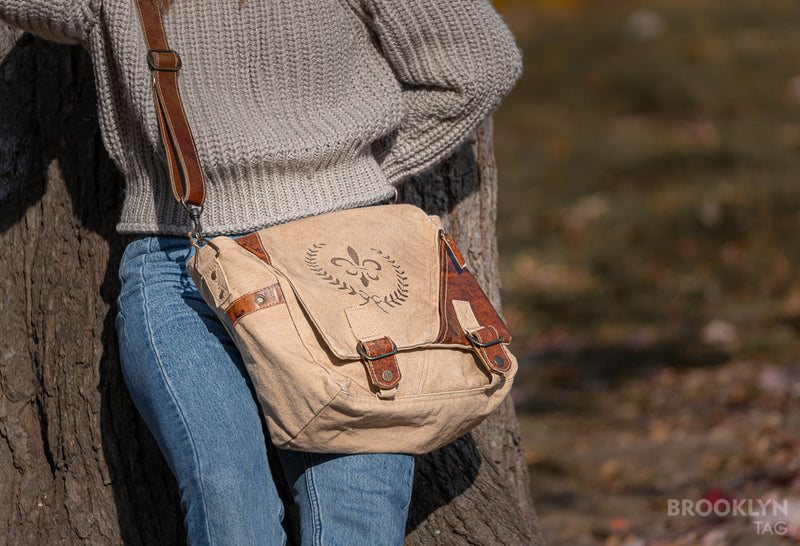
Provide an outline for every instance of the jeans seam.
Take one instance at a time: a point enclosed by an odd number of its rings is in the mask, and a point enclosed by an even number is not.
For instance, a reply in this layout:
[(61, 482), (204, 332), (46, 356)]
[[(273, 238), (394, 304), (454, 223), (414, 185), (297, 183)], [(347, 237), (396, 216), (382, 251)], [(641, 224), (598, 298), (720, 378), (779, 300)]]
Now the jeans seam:
[(410, 484), (410, 488), (407, 503), (405, 504), (404, 511), (407, 519), (411, 504), (413, 495), (414, 486), (414, 482), (416, 467), (416, 458), (410, 455), (412, 464), (409, 471), (406, 483)]
[(319, 501), (316, 492), (313, 473), (313, 466), (310, 455), (304, 451), (303, 456), (305, 479), (313, 525), (313, 529), (312, 546), (320, 546), (323, 544), (321, 516), (319, 508)]
[(214, 541), (208, 523), (208, 508), (206, 502), (206, 498), (202, 475), (200, 471), (200, 463), (195, 443), (185, 417), (181, 408), (177, 401), (172, 385), (165, 371), (153, 334), (149, 317), (149, 308), (147, 304), (147, 286), (144, 271), (152, 250), (153, 238), (148, 241), (148, 251), (145, 255), (139, 272), (142, 284), (143, 307), (147, 334), (150, 343), (153, 348), (159, 368), (172, 402), (178, 413), (187, 433), (193, 456), (196, 462), (195, 467), (197, 470), (197, 477), (199, 485), (200, 497), (203, 503), (203, 511), (206, 516), (204, 520), (206, 528), (206, 533), (212, 545)]

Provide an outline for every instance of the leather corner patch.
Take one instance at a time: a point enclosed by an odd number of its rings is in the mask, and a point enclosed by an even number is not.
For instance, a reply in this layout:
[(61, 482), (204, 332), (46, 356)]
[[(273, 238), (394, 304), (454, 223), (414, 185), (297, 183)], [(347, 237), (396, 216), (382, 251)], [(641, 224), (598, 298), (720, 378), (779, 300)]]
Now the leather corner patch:
[(441, 245), (440, 296), (440, 330), (436, 343), (469, 345), (459, 321), (453, 304), (453, 300), (469, 301), (479, 324), (493, 327), (503, 339), (503, 343), (511, 342), (511, 336), (502, 319), (491, 304), (488, 298), (468, 269), (459, 267), (457, 259), (452, 252), (447, 250), (448, 246), (443, 236)]
[(271, 259), (268, 253), (264, 248), (257, 232), (251, 232), (253, 233), (234, 239), (236, 243), (256, 256), (260, 259), (268, 264), (271, 264)]

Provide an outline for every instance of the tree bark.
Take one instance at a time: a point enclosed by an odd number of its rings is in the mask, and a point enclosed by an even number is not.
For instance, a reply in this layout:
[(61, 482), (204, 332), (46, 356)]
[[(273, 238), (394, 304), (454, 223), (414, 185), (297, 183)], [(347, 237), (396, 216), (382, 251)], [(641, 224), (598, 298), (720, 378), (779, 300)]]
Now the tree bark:
[[(180, 544), (185, 541), (177, 487), (155, 443), (128, 396), (119, 367), (114, 323), (118, 265), (126, 240), (113, 231), (120, 209), (123, 181), (104, 151), (99, 134), (90, 61), (83, 49), (52, 44), (1, 27), (0, 32), (0, 240), (0, 318), (4, 327), (0, 343), (0, 534), (8, 544), (124, 544), (135, 545)], [(543, 544), (536, 525), (513, 407), (509, 400), (473, 433), (436, 452), (419, 458), (406, 544), (451, 544)], [(403, 186), (400, 197), (441, 215), (470, 262), (472, 269), (495, 303), (500, 302), (494, 229), (496, 180), (491, 144), (491, 127), (487, 123), (470, 143), (436, 170)]]
[[(406, 545), (419, 546), (435, 544), (514, 545), (543, 545), (528, 488), (527, 468), (524, 462), (519, 429), (510, 396), (500, 408), (470, 434), (437, 451), (418, 458), (412, 503), (407, 530)], [(497, 266), (496, 213), (497, 176), (492, 143), (492, 125), (490, 119), (480, 127), (477, 133), (451, 157), (432, 171), (410, 181), (401, 188), (401, 201), (417, 204), (430, 213), (441, 215), (446, 230), (452, 234), (467, 260), (470, 269), (495, 306), (500, 309), (500, 284)]]

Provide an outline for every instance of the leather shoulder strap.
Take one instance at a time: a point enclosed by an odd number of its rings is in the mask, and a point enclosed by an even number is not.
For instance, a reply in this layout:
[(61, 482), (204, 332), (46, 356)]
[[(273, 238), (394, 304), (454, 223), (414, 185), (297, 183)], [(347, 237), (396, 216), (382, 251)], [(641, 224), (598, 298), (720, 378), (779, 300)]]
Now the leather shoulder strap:
[(139, 17), (148, 51), (147, 59), (153, 78), (153, 90), (161, 137), (166, 153), (172, 190), (176, 199), (186, 207), (195, 222), (197, 232), (199, 215), (205, 200), (205, 185), (204, 176), (190, 126), (185, 113), (178, 85), (178, 73), (181, 68), (180, 55), (169, 47), (163, 23), (161, 8), (154, 0), (136, 0)]

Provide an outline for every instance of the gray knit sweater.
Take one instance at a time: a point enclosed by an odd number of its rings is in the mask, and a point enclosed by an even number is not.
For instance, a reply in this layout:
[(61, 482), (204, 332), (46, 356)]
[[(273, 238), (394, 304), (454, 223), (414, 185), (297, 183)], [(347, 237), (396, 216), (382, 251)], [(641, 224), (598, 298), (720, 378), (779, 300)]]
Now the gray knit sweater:
[[(244, 0), (177, 0), (164, 17), (169, 44), (182, 55), (181, 91), (207, 179), (207, 199), (202, 223), (207, 234), (241, 233), (319, 213), (377, 203), (393, 195), (393, 185), (434, 165), (455, 149), (498, 104), (517, 79), (522, 65), (513, 37), (487, 0)], [(144, 42), (133, 0), (0, 0), (0, 19), (45, 38), (68, 43), (83, 43), (90, 53), (95, 70), (100, 126), (105, 146), (126, 179), (126, 192), (118, 231), (125, 233), (185, 234), (189, 227), (188, 215), (173, 199), (158, 129)]]

